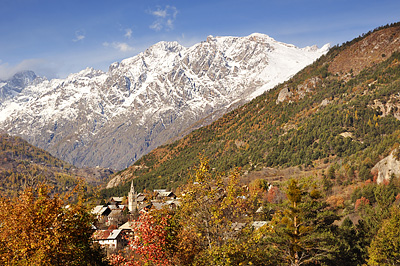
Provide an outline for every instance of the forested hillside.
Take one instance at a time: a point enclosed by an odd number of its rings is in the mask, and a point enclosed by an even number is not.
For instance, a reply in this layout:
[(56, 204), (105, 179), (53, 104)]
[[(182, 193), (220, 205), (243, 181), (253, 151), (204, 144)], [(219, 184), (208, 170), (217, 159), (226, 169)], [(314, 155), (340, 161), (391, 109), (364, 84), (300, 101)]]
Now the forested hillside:
[(89, 183), (96, 184), (113, 172), (100, 169), (95, 170), (91, 169), (78, 169), (71, 165), (61, 160), (54, 157), (49, 153), (41, 149), (34, 147), (21, 138), (4, 134), (0, 136), (0, 191), (2, 195), (14, 196), (25, 188), (34, 186), (40, 183), (45, 183), (54, 187), (54, 192), (65, 192), (75, 187), (79, 178), (84, 179)]
[(371, 168), (381, 159), (386, 156), (399, 145), (400, 129), (400, 25), (397, 23), (378, 28), (351, 41), (332, 48), (329, 53), (304, 69), (287, 82), (278, 86), (243, 106), (227, 114), (209, 126), (204, 127), (173, 143), (162, 146), (142, 158), (130, 167), (116, 175), (119, 186), (102, 191), (104, 196), (119, 193), (126, 193), (131, 178), (138, 190), (164, 187), (173, 188), (185, 183), (190, 167), (195, 164), (199, 153), (209, 158), (211, 166), (224, 171), (240, 166), (244, 173), (255, 174), (264, 172), (271, 167), (278, 169), (294, 167), (300, 171), (324, 170), (339, 179), (341, 183), (349, 184), (356, 181), (372, 179)]

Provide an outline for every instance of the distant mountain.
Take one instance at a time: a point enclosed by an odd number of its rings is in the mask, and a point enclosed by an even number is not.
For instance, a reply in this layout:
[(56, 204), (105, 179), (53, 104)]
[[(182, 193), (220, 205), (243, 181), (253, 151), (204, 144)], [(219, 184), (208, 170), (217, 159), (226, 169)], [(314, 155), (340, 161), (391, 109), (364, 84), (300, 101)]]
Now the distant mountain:
[(316, 46), (301, 48), (279, 42), (266, 35), (260, 34), (253, 34), (246, 37), (209, 37), (205, 41), (188, 48), (183, 47), (176, 42), (159, 42), (136, 56), (111, 65), (107, 73), (89, 68), (63, 79), (45, 80), (38, 80), (28, 86), (22, 86), (12, 91), (12, 97), (4, 97), (4, 101), (0, 108), (0, 128), (10, 134), (21, 136), (32, 144), (51, 152), (53, 155), (77, 166), (99, 166), (117, 169), (125, 168), (146, 153), (171, 139), (178, 137), (213, 121), (228, 111), (252, 99), (267, 90), (284, 81), (328, 51), (328, 44), (319, 50)]
[(54, 192), (62, 193), (72, 189), (77, 183), (79, 177), (91, 185), (97, 185), (114, 172), (108, 169), (91, 169), (87, 168), (83, 169), (79, 169), (61, 160), (54, 157), (47, 152), (31, 145), (21, 138), (10, 136), (6, 134), (0, 134), (0, 194), (11, 196), (15, 196), (20, 191), (29, 186), (33, 186), (43, 182), (53, 187)]
[(24, 71), (16, 73), (12, 78), (11, 78), (7, 80), (0, 80), (0, 105), (6, 100), (11, 99), (19, 93), (26, 87), (31, 84), (35, 79), (37, 77), (35, 73), (32, 71)]
[(306, 171), (308, 175), (332, 176), (336, 172), (337, 184), (350, 184), (354, 181), (364, 181), (373, 178), (371, 168), (400, 145), (400, 22), (376, 29), (342, 45), (333, 47), (328, 53), (284, 83), (279, 85), (248, 103), (228, 113), (211, 124), (194, 131), (176, 142), (161, 146), (143, 157), (128, 168), (120, 172), (109, 182), (104, 194), (114, 192), (113, 187), (127, 189), (133, 178), (136, 189), (169, 188), (176, 187), (187, 181), (189, 171), (198, 161), (199, 153), (210, 159), (210, 165), (220, 171), (228, 171), (235, 167), (241, 167), (244, 177), (272, 177), (277, 180)]

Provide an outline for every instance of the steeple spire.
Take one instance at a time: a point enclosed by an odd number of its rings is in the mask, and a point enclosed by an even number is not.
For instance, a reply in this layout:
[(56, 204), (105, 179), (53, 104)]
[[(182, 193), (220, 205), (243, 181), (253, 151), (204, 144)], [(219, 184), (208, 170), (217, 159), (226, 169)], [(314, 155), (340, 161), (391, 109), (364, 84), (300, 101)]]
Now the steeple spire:
[(134, 211), (137, 206), (136, 205), (136, 196), (138, 195), (136, 195), (133, 183), (133, 180), (131, 183), (130, 193), (129, 191), (128, 196), (128, 208), (130, 212)]
[(130, 192), (134, 194), (135, 194), (134, 185), (133, 186), (133, 182), (132, 180), (131, 185)]

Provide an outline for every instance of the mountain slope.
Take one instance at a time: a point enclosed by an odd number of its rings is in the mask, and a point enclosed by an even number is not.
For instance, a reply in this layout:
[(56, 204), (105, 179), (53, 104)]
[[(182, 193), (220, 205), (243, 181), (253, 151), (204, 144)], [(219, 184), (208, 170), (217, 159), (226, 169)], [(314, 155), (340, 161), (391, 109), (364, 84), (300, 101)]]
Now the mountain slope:
[(35, 80), (34, 84), (23, 89), (11, 99), (4, 101), (0, 108), (0, 128), (13, 135), (19, 135), (34, 145), (49, 151), (55, 156), (78, 166), (93, 166), (97, 165), (119, 169), (126, 167), (151, 150), (169, 140), (193, 129), (192, 125), (199, 120), (208, 123), (219, 117), (229, 109), (244, 103), (288, 78), (328, 51), (328, 46), (318, 49), (314, 47), (298, 48), (294, 46), (278, 42), (268, 36), (260, 34), (253, 34), (246, 37), (208, 37), (206, 41), (187, 48), (175, 42), (160, 42), (134, 57), (112, 64), (107, 73), (91, 69), (87, 69), (63, 79), (55, 80)]
[(47, 152), (31, 145), (24, 140), (18, 137), (13, 137), (6, 134), (0, 134), (0, 191), (2, 195), (15, 196), (27, 186), (33, 186), (43, 182), (53, 186), (55, 192), (61, 193), (71, 189), (76, 185), (79, 179), (84, 179), (88, 184), (97, 185), (104, 179), (108, 177), (112, 172), (105, 169), (78, 169), (71, 165), (61, 160), (54, 157)]
[[(112, 187), (118, 184), (123, 188), (126, 181), (133, 179), (137, 188), (175, 187), (185, 182), (188, 176), (188, 170), (196, 163), (198, 154), (202, 154), (210, 158), (210, 164), (220, 171), (229, 170), (235, 167), (241, 167), (246, 172), (267, 175), (271, 167), (279, 168), (294, 167), (312, 171), (331, 165), (341, 178), (340, 182), (351, 182), (355, 179), (364, 180), (372, 178), (370, 168), (400, 144), (400, 23), (382, 27), (342, 45), (332, 48), (327, 54), (297, 74), (293, 78), (258, 97), (249, 103), (225, 115), (210, 125), (197, 130), (182, 139), (171, 144), (162, 146), (143, 157), (132, 166), (119, 173), (108, 183), (109, 193), (113, 191)], [(361, 58), (354, 67), (348, 67), (353, 61), (351, 55)], [(363, 51), (358, 50), (363, 46)]]

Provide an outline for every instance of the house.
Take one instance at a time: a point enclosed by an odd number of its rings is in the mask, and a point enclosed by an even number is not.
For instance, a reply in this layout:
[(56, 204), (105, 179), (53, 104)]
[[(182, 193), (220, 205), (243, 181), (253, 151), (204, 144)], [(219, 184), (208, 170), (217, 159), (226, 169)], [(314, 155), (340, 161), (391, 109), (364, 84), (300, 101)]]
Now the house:
[(120, 209), (118, 205), (108, 205), (108, 207), (111, 211), (115, 210), (119, 210)]
[(232, 222), (231, 228), (232, 230), (237, 231), (241, 231), (246, 225), (246, 223), (234, 222), (233, 224)]
[(147, 202), (147, 199), (145, 195), (140, 195), (142, 196), (137, 196), (136, 199), (136, 203), (141, 204), (145, 202), (146, 200)]
[(162, 199), (175, 199), (176, 197), (176, 196), (173, 192), (169, 191), (161, 190), (154, 190), (155, 193), (156, 191), (156, 198), (161, 200)]
[(101, 247), (109, 249), (114, 250), (121, 248), (127, 244), (127, 242), (122, 231), (123, 230), (116, 229), (114, 230), (96, 230), (93, 235), (92, 237), (94, 241), (98, 243)]
[(137, 222), (135, 221), (128, 221), (122, 225), (118, 228), (119, 230), (134, 231), (135, 227), (137, 226)]
[(158, 193), (162, 192), (166, 192), (168, 190), (164, 189), (154, 189), (153, 192)]
[(122, 203), (123, 199), (123, 197), (111, 197), (109, 200), (109, 204), (112, 205), (118, 205)]
[(180, 206), (180, 201), (177, 199), (172, 199), (170, 200), (165, 201), (153, 200), (151, 202), (151, 208), (158, 210), (162, 209), (163, 207), (167, 207), (171, 209), (176, 209), (177, 206)]
[(121, 205), (123, 204), (119, 205), (118, 204), (118, 208), (122, 210), (125, 210), (127, 207), (127, 205)]
[(174, 210), (175, 209), (182, 204), (181, 203), (181, 202), (179, 198), (174, 199), (168, 200), (167, 199), (166, 204), (168, 204), (170, 208)]
[(122, 230), (122, 232), (125, 236), (129, 236), (132, 240), (133, 235), (134, 237), (134, 232), (137, 226), (138, 226), (138, 222), (136, 221), (128, 221), (122, 225), (117, 229)]
[(111, 212), (111, 209), (108, 208), (108, 206), (98, 205), (94, 207), (91, 212), (92, 214), (96, 215), (97, 219), (99, 220), (103, 218), (108, 216)]
[(251, 224), (254, 229), (257, 230), (265, 225), (269, 224), (271, 222), (269, 221), (253, 221), (252, 224)]
[(122, 219), (122, 210), (120, 209), (115, 209), (110, 212), (110, 214), (106, 217), (108, 218), (106, 224), (106, 225), (117, 224), (121, 223)]
[(157, 210), (161, 210), (165, 205), (165, 203), (156, 201), (152, 201), (151, 204), (151, 208)]

